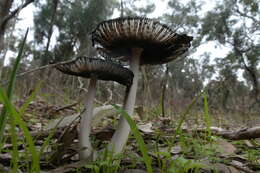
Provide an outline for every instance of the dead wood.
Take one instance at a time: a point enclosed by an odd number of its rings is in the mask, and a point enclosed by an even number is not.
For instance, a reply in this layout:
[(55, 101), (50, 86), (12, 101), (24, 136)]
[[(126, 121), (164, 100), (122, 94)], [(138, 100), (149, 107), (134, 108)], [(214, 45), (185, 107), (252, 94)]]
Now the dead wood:
[(256, 172), (243, 165), (238, 164), (235, 162), (231, 162), (227, 164), (234, 167), (237, 169), (242, 171), (246, 173), (252, 173)]
[(220, 128), (218, 128), (212, 127), (211, 129), (214, 135), (220, 136), (226, 139), (235, 140), (240, 140), (251, 139), (260, 138), (260, 126), (256, 126), (256, 127), (240, 129), (241, 130), (232, 131), (224, 130)]
[[(59, 129), (55, 130), (55, 132), (52, 132), (52, 130), (46, 130), (38, 131), (34, 131), (30, 132), (30, 134), (34, 139), (35, 140), (42, 140), (50, 135), (50, 133), (54, 133), (53, 136), (53, 138), (57, 138), (61, 136), (63, 132), (63, 129)], [(11, 142), (11, 136), (9, 135), (5, 135), (6, 139), (6, 142), (9, 143)], [(18, 133), (17, 136), (22, 138), (23, 136), (24, 138), (24, 134), (22, 133)]]
[(55, 110), (55, 111), (59, 112), (57, 111), (61, 111), (65, 109), (70, 109), (80, 103), (78, 102), (73, 103), (68, 105), (66, 105)]

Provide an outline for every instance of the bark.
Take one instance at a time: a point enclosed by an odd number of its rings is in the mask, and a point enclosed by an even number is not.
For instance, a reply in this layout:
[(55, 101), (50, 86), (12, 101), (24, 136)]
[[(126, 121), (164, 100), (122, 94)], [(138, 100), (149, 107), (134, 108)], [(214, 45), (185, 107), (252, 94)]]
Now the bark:
[(245, 70), (246, 71), (247, 71), (249, 75), (252, 82), (253, 87), (253, 91), (252, 92), (254, 96), (256, 104), (258, 102), (259, 102), (258, 96), (259, 94), (259, 84), (257, 76), (257, 72), (254, 67), (250, 66), (247, 65), (245, 61), (244, 52), (246, 51), (242, 51), (236, 46), (235, 42), (234, 44), (231, 45), (233, 46), (235, 50), (235, 54), (239, 57)]
[(121, 0), (120, 3), (120, 17), (124, 17), (124, 7), (123, 0)]
[(4, 22), (6, 17), (7, 16), (8, 16), (10, 10), (13, 2), (13, 0), (3, 0), (1, 1), (0, 2), (0, 79), (1, 79), (3, 66), (4, 62), (3, 54), (5, 46), (4, 45), (4, 37), (6, 30), (7, 22)]
[(58, 2), (59, 2), (58, 0), (54, 0), (53, 3), (53, 13), (51, 17), (51, 21), (49, 30), (48, 31), (48, 36), (47, 41), (48, 39), (47, 44), (45, 50), (45, 57), (47, 53), (48, 52), (51, 39), (51, 38), (53, 31), (53, 27), (55, 20), (55, 19), (57, 12)]
[(6, 29), (6, 25), (8, 23), (4, 21), (6, 21), (5, 19), (7, 15), (8, 17), (13, 1), (14, 0), (4, 0), (0, 2), (0, 53), (3, 50), (4, 46), (4, 34)]
[(255, 101), (258, 102), (259, 100), (258, 101), (259, 89), (259, 85), (257, 77), (257, 71), (252, 68), (248, 67), (245, 62), (244, 58), (242, 56), (241, 60), (242, 58), (243, 65), (246, 71), (247, 71), (251, 78), (253, 85), (253, 94), (255, 98)]

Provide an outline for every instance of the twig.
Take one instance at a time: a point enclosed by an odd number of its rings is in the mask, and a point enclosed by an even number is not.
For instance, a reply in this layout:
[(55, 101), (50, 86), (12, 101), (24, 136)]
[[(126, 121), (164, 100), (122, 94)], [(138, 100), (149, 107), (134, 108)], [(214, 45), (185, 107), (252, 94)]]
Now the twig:
[(241, 165), (241, 166), (237, 164), (231, 162), (226, 165), (229, 165), (235, 167), (235, 168), (240, 170), (246, 173), (253, 173), (255, 172), (250, 169), (246, 167)]
[(78, 102), (77, 102), (67, 105), (64, 106), (55, 110), (55, 111), (59, 111), (70, 108), (80, 103)]
[[(63, 61), (65, 62), (59, 62), (54, 64), (50, 64), (43, 66), (35, 68), (34, 69), (23, 72), (17, 75), (16, 77), (21, 77), (30, 73), (31, 73), (42, 70), (47, 68), (51, 68), (56, 66), (67, 62), (68, 61)], [(9, 83), (9, 81), (5, 81), (1, 84), (5, 85)]]
[[(85, 92), (89, 91), (85, 88), (84, 89), (84, 84), (81, 77), (78, 77), (79, 86), (78, 87), (81, 91)], [(104, 104), (96, 99), (94, 99), (94, 103), (95, 102), (100, 105), (105, 105), (105, 102)], [(79, 101), (80, 103), (83, 99), (84, 100), (85, 97), (80, 97)], [(107, 101), (106, 103), (108, 103)]]
[(110, 103), (112, 101), (113, 97), (113, 91), (112, 93), (111, 89), (107, 88), (107, 92), (108, 91), (110, 95), (106, 102), (101, 105), (106, 105)]

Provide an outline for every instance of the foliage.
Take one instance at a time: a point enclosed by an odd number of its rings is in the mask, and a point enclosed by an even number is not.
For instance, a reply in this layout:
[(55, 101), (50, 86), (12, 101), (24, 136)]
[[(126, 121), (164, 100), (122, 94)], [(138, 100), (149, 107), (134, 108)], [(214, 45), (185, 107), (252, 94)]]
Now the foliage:
[[(45, 64), (54, 56), (56, 61), (65, 60), (76, 54), (85, 54), (90, 55), (91, 49), (90, 35), (91, 31), (95, 28), (98, 23), (105, 19), (112, 14), (115, 3), (113, 0), (95, 0), (81, 1), (77, 0), (73, 1), (64, 0), (59, 2), (58, 6), (58, 10), (56, 15), (56, 19), (54, 23), (54, 31), (57, 31), (56, 42), (54, 49), (54, 54), (47, 59), (43, 58), (47, 58), (43, 56), (41, 61)], [(48, 0), (47, 3), (38, 3), (37, 6), (40, 10), (34, 15), (35, 31), (35, 36), (38, 46), (44, 47), (45, 40), (48, 38), (48, 33), (50, 25), (50, 21), (52, 13), (52, 1)], [(42, 49), (38, 50), (41, 51)]]
[(170, 166), (167, 172), (168, 173), (184, 173), (189, 172), (191, 171), (195, 173), (199, 173), (201, 168), (207, 167), (206, 166), (206, 165), (199, 163), (197, 163), (191, 160), (188, 160), (182, 157), (180, 157), (176, 159), (172, 161), (171, 160)]
[[(220, 45), (226, 46), (230, 46), (231, 50), (228, 55), (224, 58), (220, 59), (217, 63), (221, 71), (226, 71), (232, 69), (235, 73), (239, 69), (243, 69), (245, 78), (250, 86), (254, 87), (252, 93), (254, 96), (256, 101), (258, 100), (259, 88), (259, 82), (257, 78), (259, 78), (259, 55), (260, 49), (259, 45), (260, 43), (256, 36), (259, 34), (260, 21), (259, 18), (259, 3), (256, 1), (249, 1), (251, 2), (240, 0), (242, 1), (232, 0), (224, 0), (218, 3), (214, 9), (214, 10), (207, 12), (205, 17), (202, 21), (203, 23), (201, 33), (207, 41), (213, 40), (217, 40)], [(234, 73), (230, 73), (231, 76)]]
[[(126, 16), (144, 16), (144, 17), (152, 13), (155, 9), (155, 5), (154, 3), (150, 1), (146, 1), (145, 4), (140, 7), (140, 2), (137, 0), (128, 1), (124, 0), (120, 0), (122, 3), (120, 7), (119, 8), (121, 12), (121, 15)], [(138, 6), (137, 4), (139, 4), (139, 8)]]

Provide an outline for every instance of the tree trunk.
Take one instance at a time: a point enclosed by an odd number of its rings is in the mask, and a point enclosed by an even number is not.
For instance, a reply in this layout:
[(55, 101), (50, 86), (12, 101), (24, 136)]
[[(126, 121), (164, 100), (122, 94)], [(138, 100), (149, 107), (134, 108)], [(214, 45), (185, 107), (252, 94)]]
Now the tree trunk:
[(6, 18), (9, 14), (9, 12), (11, 8), (13, 1), (14, 0), (1, 0), (0, 3), (0, 79), (1, 79), (3, 66), (4, 62), (3, 54), (5, 46), (4, 41), (5, 43), (4, 38), (4, 36), (6, 31), (7, 25), (7, 21), (5, 20)]
[(5, 38), (4, 38), (9, 21), (17, 15), (21, 9), (25, 8), (28, 5), (34, 1), (35, 0), (28, 0), (24, 3), (15, 9), (16, 10), (10, 11), (10, 10), (12, 6), (13, 2), (13, 0), (1, 0), (0, 3), (0, 78), (1, 80), (2, 69), (4, 61), (4, 54), (3, 54), (5, 47)]
[[(245, 70), (246, 71), (247, 71), (250, 77), (250, 79), (252, 83), (253, 87), (253, 91), (252, 92), (254, 96), (255, 100), (255, 103), (258, 103), (259, 101), (258, 94), (259, 96), (259, 82), (257, 76), (257, 71), (254, 67), (254, 65), (248, 66), (245, 61), (245, 56), (244, 58), (243, 52), (236, 47), (236, 44), (233, 44), (235, 51), (236, 54), (240, 59)], [(248, 57), (247, 59), (249, 59)]]

